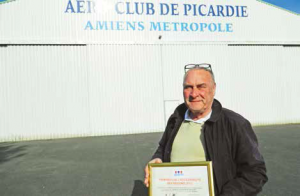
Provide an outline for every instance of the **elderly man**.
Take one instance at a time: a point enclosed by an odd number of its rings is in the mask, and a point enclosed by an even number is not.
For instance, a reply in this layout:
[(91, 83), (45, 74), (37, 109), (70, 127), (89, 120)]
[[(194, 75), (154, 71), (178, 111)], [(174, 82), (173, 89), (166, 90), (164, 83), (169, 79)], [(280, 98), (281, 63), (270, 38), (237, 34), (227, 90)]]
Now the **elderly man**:
[[(264, 160), (258, 149), (258, 144), (256, 136), (248, 120), (233, 111), (223, 108), (220, 102), (214, 98), (216, 89), (216, 85), (213, 72), (210, 64), (190, 64), (185, 67), (185, 73), (183, 85), (183, 94), (185, 103), (178, 106), (169, 119), (164, 133), (157, 149), (149, 163), (176, 162), (207, 161), (212, 161), (213, 165), (215, 196), (254, 196), (262, 190), (263, 185), (267, 182), (266, 169)], [(149, 186), (149, 171), (146, 165), (144, 185)]]

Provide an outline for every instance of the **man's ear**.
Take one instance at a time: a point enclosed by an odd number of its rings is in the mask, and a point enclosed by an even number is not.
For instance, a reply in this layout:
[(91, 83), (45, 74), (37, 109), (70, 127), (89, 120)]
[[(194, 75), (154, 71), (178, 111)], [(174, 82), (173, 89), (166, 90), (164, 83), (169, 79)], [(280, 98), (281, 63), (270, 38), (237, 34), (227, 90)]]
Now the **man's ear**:
[(214, 91), (214, 97), (216, 93), (216, 84), (215, 82), (213, 87)]

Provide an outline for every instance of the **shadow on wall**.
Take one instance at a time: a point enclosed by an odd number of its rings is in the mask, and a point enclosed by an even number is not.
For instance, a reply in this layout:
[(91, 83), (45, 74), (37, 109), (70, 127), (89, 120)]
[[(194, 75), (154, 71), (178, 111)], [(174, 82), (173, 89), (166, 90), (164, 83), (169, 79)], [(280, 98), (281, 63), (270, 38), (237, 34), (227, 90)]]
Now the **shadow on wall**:
[(21, 157), (25, 155), (25, 153), (22, 153), (25, 151), (26, 147), (27, 146), (19, 146), (15, 147), (13, 144), (3, 143), (1, 144), (0, 142), (0, 164), (7, 162), (13, 159)]
[(141, 180), (135, 180), (134, 182), (134, 186), (131, 196), (148, 196), (148, 188), (145, 186)]

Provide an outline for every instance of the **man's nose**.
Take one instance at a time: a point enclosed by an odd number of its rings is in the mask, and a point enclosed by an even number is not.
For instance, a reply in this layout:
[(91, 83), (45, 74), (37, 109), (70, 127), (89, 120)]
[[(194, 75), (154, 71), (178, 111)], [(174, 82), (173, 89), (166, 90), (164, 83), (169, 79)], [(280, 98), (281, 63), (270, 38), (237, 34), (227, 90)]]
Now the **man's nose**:
[(195, 98), (196, 97), (199, 95), (199, 92), (197, 88), (193, 88), (191, 94), (190, 93), (191, 97)]

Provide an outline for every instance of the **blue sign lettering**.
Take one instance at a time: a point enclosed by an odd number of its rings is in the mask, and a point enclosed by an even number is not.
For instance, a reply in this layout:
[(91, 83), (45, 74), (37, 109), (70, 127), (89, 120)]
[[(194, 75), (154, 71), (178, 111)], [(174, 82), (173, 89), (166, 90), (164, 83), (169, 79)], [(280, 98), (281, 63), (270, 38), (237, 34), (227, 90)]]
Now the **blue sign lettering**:
[(72, 3), (72, 0), (69, 0), (66, 8), (65, 13), (90, 13), (95, 12), (95, 2), (88, 0), (89, 1), (83, 0), (77, 0)]
[(136, 14), (141, 15), (145, 13), (147, 15), (151, 15), (155, 14), (154, 5), (153, 3), (136, 2), (130, 3), (132, 2), (117, 2), (115, 6), (115, 9), (118, 14)]

